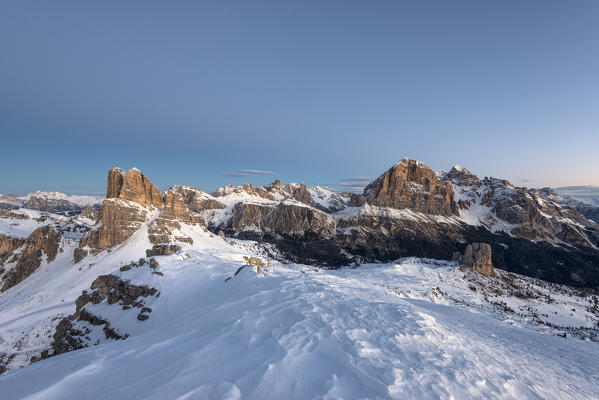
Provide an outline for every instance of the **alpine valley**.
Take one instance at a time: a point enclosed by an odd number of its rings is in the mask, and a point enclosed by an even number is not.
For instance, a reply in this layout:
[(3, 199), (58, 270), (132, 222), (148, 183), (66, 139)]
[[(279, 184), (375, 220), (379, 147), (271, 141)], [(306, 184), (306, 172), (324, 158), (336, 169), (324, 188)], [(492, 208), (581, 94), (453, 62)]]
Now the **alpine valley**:
[(274, 180), (269, 186), (224, 186), (211, 193), (187, 186), (173, 186), (163, 193), (140, 170), (113, 168), (108, 173), (106, 197), (72, 196), (51, 192), (0, 196), (0, 398), (5, 399), (204, 399), (503, 398), (586, 399), (599, 397), (599, 207), (550, 188), (532, 189), (517, 187), (504, 179), (480, 178), (461, 166), (437, 173), (421, 162), (404, 158), (366, 186), (361, 194)]

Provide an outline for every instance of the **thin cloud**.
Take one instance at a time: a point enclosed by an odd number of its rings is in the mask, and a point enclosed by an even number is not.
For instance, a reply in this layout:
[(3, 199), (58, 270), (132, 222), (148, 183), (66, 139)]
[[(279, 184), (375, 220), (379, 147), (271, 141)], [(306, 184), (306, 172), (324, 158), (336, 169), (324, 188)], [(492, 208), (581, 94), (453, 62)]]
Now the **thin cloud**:
[(277, 174), (277, 172), (264, 170), (246, 169), (245, 169), (240, 172), (252, 175), (254, 174), (261, 175), (272, 175)]
[(526, 183), (533, 182), (533, 180), (532, 179), (520, 178), (520, 181)]
[(277, 174), (277, 172), (264, 170), (250, 169), (243, 169), (242, 171), (236, 172), (220, 174), (217, 176), (234, 177), (246, 177), (254, 175), (272, 175)]

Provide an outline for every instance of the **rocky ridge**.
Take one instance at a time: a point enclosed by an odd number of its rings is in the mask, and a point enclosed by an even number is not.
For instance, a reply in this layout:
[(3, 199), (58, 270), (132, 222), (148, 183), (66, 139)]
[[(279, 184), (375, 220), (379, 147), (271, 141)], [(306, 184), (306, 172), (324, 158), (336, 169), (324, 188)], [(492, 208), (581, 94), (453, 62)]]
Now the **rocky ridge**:
[(106, 249), (122, 243), (127, 239), (152, 217), (150, 225), (150, 239), (154, 244), (173, 240), (189, 242), (190, 238), (174, 233), (181, 228), (181, 223), (194, 224), (204, 224), (203, 218), (185, 205), (185, 198), (186, 190), (182, 188), (168, 191), (163, 195), (153, 183), (142, 173), (137, 168), (133, 168), (125, 173), (121, 168), (114, 168), (109, 171), (107, 182), (107, 193), (99, 217), (99, 226), (85, 234), (81, 241), (79, 255), (82, 251)]
[(190, 239), (183, 232), (185, 225), (201, 225), (215, 233), (276, 244), (287, 259), (297, 262), (318, 263), (333, 267), (366, 261), (388, 261), (399, 257), (412, 256), (451, 259), (455, 251), (463, 253), (469, 243), (486, 242), (492, 248), (493, 262), (498, 267), (535, 277), (582, 286), (599, 286), (599, 273), (594, 266), (599, 259), (599, 226), (568, 205), (537, 190), (514, 186), (507, 181), (494, 178), (479, 178), (466, 169), (456, 166), (446, 173), (434, 173), (425, 163), (404, 158), (367, 186), (363, 194), (337, 193), (325, 188), (310, 188), (303, 184), (284, 184), (277, 180), (265, 187), (256, 187), (250, 184), (222, 187), (211, 194), (186, 186), (173, 186), (163, 195), (142, 172), (136, 169), (125, 172), (117, 167), (109, 172), (106, 199), (103, 203), (99, 227), (87, 233), (81, 241), (81, 248), (92, 252), (121, 244), (144, 224), (149, 223), (150, 241), (155, 244), (173, 242), (188, 243)]
[[(170, 243), (192, 243), (189, 227), (198, 226), (226, 236), (275, 244), (286, 259), (294, 262), (313, 263), (334, 267), (369, 261), (381, 262), (409, 256), (451, 259), (456, 251), (463, 254), (469, 244), (483, 242), (492, 247), (492, 265), (511, 271), (556, 282), (592, 287), (599, 286), (599, 273), (595, 266), (599, 260), (599, 226), (552, 193), (515, 186), (505, 180), (490, 178), (481, 179), (463, 167), (456, 166), (449, 171), (436, 173), (420, 161), (403, 159), (365, 187), (363, 194), (336, 193), (326, 188), (274, 181), (269, 186), (257, 187), (250, 184), (223, 187), (210, 194), (188, 186), (173, 186), (163, 193), (138, 169), (125, 170), (114, 168), (108, 172), (106, 197), (99, 212), (93, 207), (86, 207), (78, 218), (95, 226), (85, 232), (73, 256), (78, 263), (88, 255), (122, 244), (143, 226), (147, 225), (149, 241), (153, 244)], [(7, 248), (17, 246), (5, 240)]]

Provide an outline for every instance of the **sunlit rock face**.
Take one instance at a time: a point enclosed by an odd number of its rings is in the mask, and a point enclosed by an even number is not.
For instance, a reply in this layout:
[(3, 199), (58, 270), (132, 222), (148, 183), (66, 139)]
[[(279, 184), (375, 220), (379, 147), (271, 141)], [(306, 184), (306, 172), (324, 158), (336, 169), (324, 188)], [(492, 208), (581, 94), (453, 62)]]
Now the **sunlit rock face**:
[(397, 209), (407, 209), (428, 214), (442, 215), (446, 216), (457, 215), (457, 206), (454, 200), (452, 185), (442, 180), (427, 166), (419, 161), (408, 159), (403, 159), (365, 188), (364, 195), (369, 204), (380, 207), (389, 207)]
[(107, 192), (106, 199), (115, 198), (132, 201), (138, 204), (146, 206), (162, 207), (163, 203), (163, 198), (161, 193), (158, 189), (141, 171), (136, 168), (131, 169), (125, 173), (121, 168), (114, 168), (109, 171), (108, 177)]

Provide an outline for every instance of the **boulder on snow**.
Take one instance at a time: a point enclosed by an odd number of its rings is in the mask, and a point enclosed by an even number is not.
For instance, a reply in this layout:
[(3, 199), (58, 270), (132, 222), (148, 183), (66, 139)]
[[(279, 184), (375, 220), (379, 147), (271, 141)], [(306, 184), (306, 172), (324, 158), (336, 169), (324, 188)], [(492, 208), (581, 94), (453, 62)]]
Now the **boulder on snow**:
[(491, 246), (486, 243), (473, 243), (466, 246), (462, 262), (462, 266), (473, 270), (483, 275), (490, 276), (494, 276), (494, 268), (492, 262), (492, 253)]

